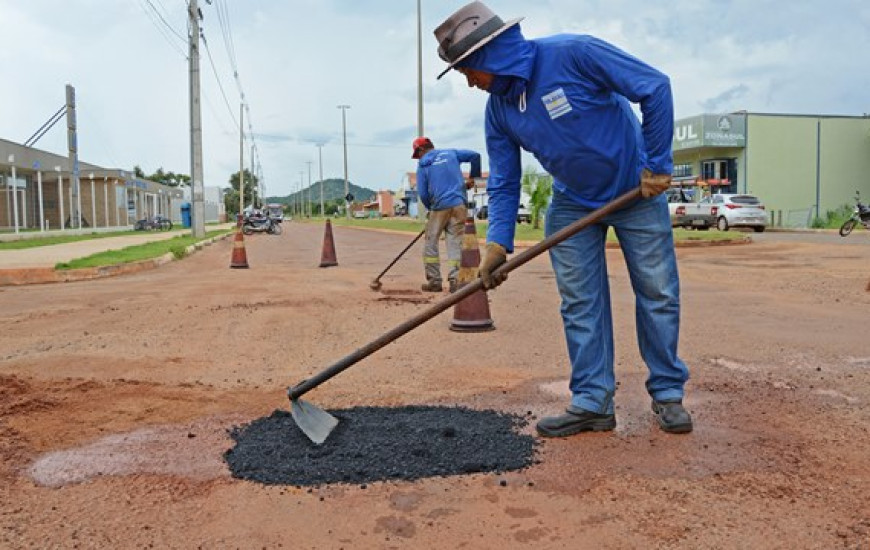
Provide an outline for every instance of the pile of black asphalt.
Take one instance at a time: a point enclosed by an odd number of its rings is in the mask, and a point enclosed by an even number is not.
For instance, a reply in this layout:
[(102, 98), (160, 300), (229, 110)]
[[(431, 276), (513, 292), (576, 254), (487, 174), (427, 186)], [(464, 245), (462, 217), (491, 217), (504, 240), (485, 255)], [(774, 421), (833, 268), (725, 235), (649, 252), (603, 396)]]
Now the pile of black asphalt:
[(224, 457), (234, 477), (271, 485), (315, 486), (336, 483), (360, 484), (389, 480), (414, 480), (430, 477), (519, 470), (529, 466), (534, 460), (535, 438), (517, 432), (528, 423), (523, 417), (489, 410), (475, 410), (459, 407), (407, 406), (394, 408), (360, 407), (330, 411), (340, 422), (322, 445), (314, 445), (298, 427), (289, 412), (281, 410), (229, 431), (236, 445), (225, 453)]

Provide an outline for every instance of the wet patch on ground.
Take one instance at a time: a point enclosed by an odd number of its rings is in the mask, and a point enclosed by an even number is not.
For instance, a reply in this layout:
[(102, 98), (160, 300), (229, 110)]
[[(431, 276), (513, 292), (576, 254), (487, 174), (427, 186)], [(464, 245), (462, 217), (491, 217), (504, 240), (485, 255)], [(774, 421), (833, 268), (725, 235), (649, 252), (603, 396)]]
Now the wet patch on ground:
[(376, 299), (380, 302), (399, 303), (427, 304), (431, 301), (428, 297), (420, 296), (386, 296)]
[(396, 289), (381, 289), (380, 292), (385, 295), (389, 296), (406, 295), (414, 295), (421, 296), (422, 292), (418, 290), (408, 289), (403, 289), (400, 288)]
[(489, 410), (474, 410), (458, 407), (409, 406), (392, 408), (376, 407), (359, 407), (329, 412), (339, 419), (339, 424), (321, 446), (314, 445), (296, 425), (289, 412), (277, 410), (271, 415), (232, 430), (230, 436), (237, 444), (224, 457), (234, 477), (272, 485), (308, 486), (335, 483), (361, 484), (389, 480), (413, 480), (430, 477), (519, 470), (532, 464), (535, 451), (535, 437), (518, 433), (527, 424), (523, 417)]

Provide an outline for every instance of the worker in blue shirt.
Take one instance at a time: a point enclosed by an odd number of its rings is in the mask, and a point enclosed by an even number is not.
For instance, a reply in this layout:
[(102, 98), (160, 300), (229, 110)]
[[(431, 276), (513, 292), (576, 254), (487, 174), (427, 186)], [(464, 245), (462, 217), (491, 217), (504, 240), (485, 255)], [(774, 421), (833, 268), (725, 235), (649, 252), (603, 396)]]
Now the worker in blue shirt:
[[(448, 262), (448, 279), (450, 292), (456, 291), (461, 253), (461, 240), (467, 214), (466, 191), (481, 174), (481, 158), (479, 153), (470, 150), (456, 149), (436, 149), (429, 138), (421, 136), (414, 140), (412, 158), (419, 159), (417, 171), (417, 188), (420, 200), (429, 212), (428, 217), (423, 255), (426, 280), (421, 289), (427, 292), (441, 292), (443, 288), (440, 266), (439, 243), (441, 234), (445, 233)], [(471, 164), (468, 180), (463, 175), (460, 163)]]
[[(608, 43), (592, 36), (565, 34), (526, 41), (519, 26), (520, 18), (505, 22), (481, 2), (471, 2), (452, 15), (435, 30), (440, 57), (449, 64), (439, 78), (453, 67), (465, 76), (469, 86), (489, 92), (485, 115), (485, 131), (490, 170), (487, 191), (490, 200), (486, 251), (478, 271), (485, 287), (491, 290), (507, 277), (492, 273), (512, 251), (522, 172), (520, 150), (530, 151), (554, 180), (552, 200), (546, 215), (545, 229), (548, 236), (639, 185), (643, 197), (549, 250), (562, 303), (561, 310), (571, 369), (570, 387), (572, 398), (565, 414), (540, 419), (536, 429), (542, 436), (559, 437), (586, 431), (605, 431), (615, 429), (614, 398), (615, 391), (613, 329), (605, 249), (608, 227), (614, 228), (624, 255), (636, 301), (636, 328), (640, 354), (649, 369), (646, 385), (659, 426), (668, 433), (690, 433), (693, 419), (682, 404), (689, 370), (677, 354), (680, 310), (679, 281), (665, 191), (670, 186), (672, 167), (673, 104), (669, 79), (664, 74)], [(631, 109), (630, 102), (640, 105), (642, 124)]]

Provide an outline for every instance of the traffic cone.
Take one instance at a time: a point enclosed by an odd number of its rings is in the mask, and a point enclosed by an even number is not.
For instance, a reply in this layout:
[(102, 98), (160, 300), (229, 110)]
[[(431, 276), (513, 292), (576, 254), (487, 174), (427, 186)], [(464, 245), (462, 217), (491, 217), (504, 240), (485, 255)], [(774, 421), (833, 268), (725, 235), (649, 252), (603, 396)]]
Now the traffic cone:
[(324, 238), (322, 248), (322, 253), (320, 267), (324, 267), (337, 266), (338, 264), (336, 257), (332, 228), (330, 220), (328, 218), (326, 222)]
[(249, 266), (247, 260), (243, 234), (240, 228), (236, 233), (234, 240), (230, 268), (248, 268)]
[[(450, 330), (461, 332), (482, 332), (496, 329), (490, 316), (487, 292), (482, 288), (454, 305), (454, 317), (450, 324)], [(458, 277), (459, 288), (477, 278), (481, 258), (476, 233), (474, 219), (470, 216), (466, 218), (462, 243), (462, 247)]]

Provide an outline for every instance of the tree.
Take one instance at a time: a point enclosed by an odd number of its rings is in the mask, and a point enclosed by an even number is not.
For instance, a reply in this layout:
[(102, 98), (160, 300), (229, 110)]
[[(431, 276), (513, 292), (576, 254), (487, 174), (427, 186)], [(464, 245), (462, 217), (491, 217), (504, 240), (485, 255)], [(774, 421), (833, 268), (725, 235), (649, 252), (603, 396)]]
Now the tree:
[[(227, 214), (239, 214), (239, 172), (233, 172), (229, 178), (230, 187), (224, 189), (224, 200)], [(258, 178), (250, 173), (248, 169), (243, 169), (244, 181), (244, 204), (259, 207), (263, 205), (258, 194)]]
[(542, 213), (549, 203), (552, 192), (553, 178), (549, 174), (543, 173), (538, 173), (534, 166), (528, 166), (525, 170), (521, 181), (522, 189), (530, 198), (530, 202), (529, 209), (531, 213), (533, 227), (537, 230), (540, 226), (540, 221), (542, 217)]
[(190, 182), (190, 176), (181, 173), (177, 174), (171, 171), (165, 172), (161, 166), (152, 175), (146, 175), (142, 168), (140, 166), (136, 165), (133, 170), (135, 177), (151, 181), (172, 187), (187, 186)]

